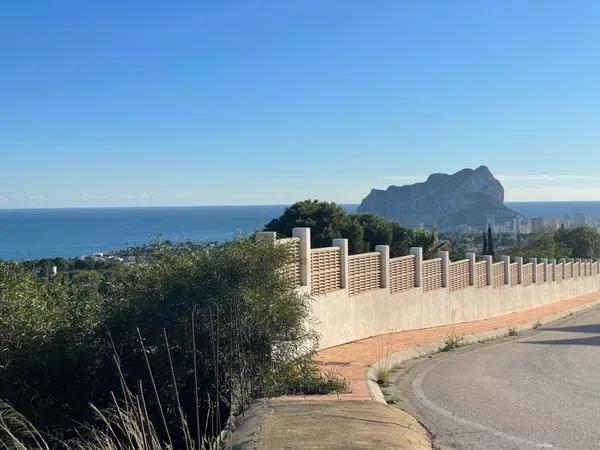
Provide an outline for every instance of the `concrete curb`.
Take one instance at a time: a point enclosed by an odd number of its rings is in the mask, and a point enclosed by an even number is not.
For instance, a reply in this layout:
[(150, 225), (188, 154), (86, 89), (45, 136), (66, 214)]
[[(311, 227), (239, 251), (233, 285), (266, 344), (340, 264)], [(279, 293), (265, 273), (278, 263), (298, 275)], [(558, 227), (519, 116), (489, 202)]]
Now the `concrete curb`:
[[(386, 404), (384, 396), (377, 381), (376, 373), (378, 368), (383, 367), (390, 368), (403, 363), (409, 360), (437, 353), (445, 345), (444, 341), (437, 341), (424, 344), (390, 353), (367, 368), (364, 375), (365, 382), (370, 396), (375, 401)], [(511, 328), (518, 332), (530, 330), (536, 327), (536, 325), (544, 325), (569, 316), (575, 313), (592, 308), (600, 304), (600, 299), (586, 304), (578, 306), (562, 312), (542, 317), (535, 321), (529, 322), (511, 327), (504, 327), (485, 332), (470, 334), (462, 336), (462, 344), (465, 345), (482, 342), (507, 336)]]

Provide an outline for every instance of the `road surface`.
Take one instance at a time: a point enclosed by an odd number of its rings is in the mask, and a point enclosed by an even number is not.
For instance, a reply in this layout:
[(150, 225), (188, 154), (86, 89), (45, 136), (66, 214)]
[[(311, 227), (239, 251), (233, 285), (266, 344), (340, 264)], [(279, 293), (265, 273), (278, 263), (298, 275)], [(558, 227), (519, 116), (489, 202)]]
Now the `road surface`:
[(512, 338), (464, 347), (458, 350), (406, 363), (396, 374), (393, 384), (383, 391), (400, 398), (399, 406), (415, 416), (433, 435), (435, 445), (442, 449), (600, 449), (600, 308), (595, 308)]

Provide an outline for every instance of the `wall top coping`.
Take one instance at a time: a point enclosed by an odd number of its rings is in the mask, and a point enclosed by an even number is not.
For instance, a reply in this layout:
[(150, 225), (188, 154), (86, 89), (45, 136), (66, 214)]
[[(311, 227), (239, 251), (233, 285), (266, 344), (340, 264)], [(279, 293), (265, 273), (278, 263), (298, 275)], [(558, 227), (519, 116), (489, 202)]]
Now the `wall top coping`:
[(311, 252), (317, 253), (324, 252), (335, 251), (339, 251), (341, 247), (333, 246), (332, 247), (328, 247), (314, 248), (311, 249)]
[(407, 255), (398, 257), (390, 258), (390, 261), (404, 260), (407, 259), (414, 259), (415, 257), (415, 255)]
[(453, 265), (451, 264), (457, 264), (471, 261), (468, 259), (460, 259), (462, 260), (453, 261), (449, 264)]
[(381, 253), (377, 252), (369, 252), (367, 253), (363, 253), (350, 255), (349, 254), (348, 259), (355, 259), (363, 257), (375, 256), (379, 257)]

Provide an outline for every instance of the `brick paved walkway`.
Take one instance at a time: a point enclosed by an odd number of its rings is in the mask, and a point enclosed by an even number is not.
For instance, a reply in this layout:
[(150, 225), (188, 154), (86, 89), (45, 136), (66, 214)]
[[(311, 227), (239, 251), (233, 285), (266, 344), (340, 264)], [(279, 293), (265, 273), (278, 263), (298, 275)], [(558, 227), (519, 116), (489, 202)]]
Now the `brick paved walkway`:
[(573, 309), (597, 302), (600, 298), (600, 292), (596, 292), (522, 311), (503, 315), (488, 319), (418, 330), (387, 334), (352, 342), (320, 351), (317, 356), (317, 360), (324, 369), (338, 371), (350, 385), (351, 392), (347, 394), (318, 396), (299, 396), (295, 399), (309, 399), (371, 400), (365, 381), (364, 376), (366, 369), (387, 354), (400, 350), (437, 342), (445, 340), (450, 334), (459, 336), (490, 331), (511, 326), (523, 325), (554, 314), (567, 313)]

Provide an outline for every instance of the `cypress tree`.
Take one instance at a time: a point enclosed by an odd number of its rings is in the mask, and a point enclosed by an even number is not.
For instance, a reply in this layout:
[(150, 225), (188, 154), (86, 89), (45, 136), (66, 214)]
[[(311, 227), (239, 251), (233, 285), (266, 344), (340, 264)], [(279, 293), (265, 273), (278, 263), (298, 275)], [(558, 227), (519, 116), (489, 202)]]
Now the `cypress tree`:
[(487, 250), (487, 254), (490, 255), (494, 256), (495, 254), (494, 248), (493, 237), (491, 227), (492, 226), (488, 224), (487, 241), (487, 245), (488, 249)]
[(487, 236), (486, 235), (484, 231), (482, 231), (483, 244), (482, 247), (482, 255), (486, 255), (488, 250)]

